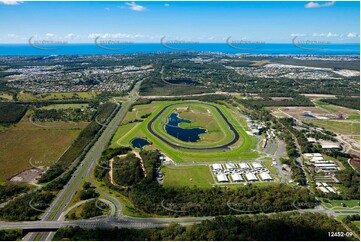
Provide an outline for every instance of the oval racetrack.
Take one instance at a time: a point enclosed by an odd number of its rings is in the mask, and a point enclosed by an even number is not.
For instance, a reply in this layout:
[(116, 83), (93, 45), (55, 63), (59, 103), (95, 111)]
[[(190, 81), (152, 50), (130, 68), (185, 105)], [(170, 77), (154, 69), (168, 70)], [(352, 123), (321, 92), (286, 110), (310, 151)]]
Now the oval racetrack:
[[(165, 110), (171, 106), (175, 105), (179, 105), (177, 104), (171, 104), (165, 107), (148, 123), (147, 128), (151, 134), (158, 138), (160, 140), (168, 145), (173, 148), (177, 149), (198, 150), (229, 150), (231, 145), (235, 144), (239, 139), (240, 137), (239, 133), (238, 133), (234, 127), (228, 120), (226, 117), (217, 106), (208, 103), (204, 105), (208, 105), (214, 107), (220, 115), (224, 120), (230, 129), (233, 133), (233, 139), (225, 144), (211, 147), (190, 147), (172, 143), (172, 142), (168, 140), (158, 133), (153, 129), (154, 123), (158, 118)], [(189, 103), (190, 104), (195, 102), (183, 102), (185, 103)]]

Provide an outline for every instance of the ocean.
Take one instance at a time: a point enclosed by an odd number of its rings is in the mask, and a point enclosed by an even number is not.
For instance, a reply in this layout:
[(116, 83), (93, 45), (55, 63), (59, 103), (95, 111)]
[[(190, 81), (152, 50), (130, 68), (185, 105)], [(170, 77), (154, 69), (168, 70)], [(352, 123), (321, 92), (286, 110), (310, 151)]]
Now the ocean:
[(189, 44), (163, 45), (159, 43), (139, 43), (133, 44), (129, 44), (120, 44), (104, 46), (99, 46), (95, 44), (67, 44), (59, 45), (37, 46), (33, 46), (29, 44), (0, 44), (0, 56), (29, 55), (81, 55), (114, 54), (154, 53), (161, 52), (183, 52), (187, 51), (200, 52), (210, 52), (230, 54), (272, 55), (337, 55), (360, 56), (360, 44), (333, 44), (314, 46), (305, 46), (305, 48), (301, 48), (291, 44), (258, 44), (253, 46), (249, 45), (247, 47), (239, 46), (233, 47), (224, 43), (198, 43)]

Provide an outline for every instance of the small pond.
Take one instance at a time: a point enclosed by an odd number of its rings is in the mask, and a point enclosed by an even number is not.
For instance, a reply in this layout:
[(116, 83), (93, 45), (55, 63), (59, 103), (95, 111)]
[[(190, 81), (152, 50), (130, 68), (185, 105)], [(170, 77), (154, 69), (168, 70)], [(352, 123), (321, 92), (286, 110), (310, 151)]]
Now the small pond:
[(142, 149), (144, 145), (145, 146), (150, 144), (150, 141), (149, 143), (146, 139), (140, 138), (134, 138), (131, 142), (131, 143), (134, 148), (138, 148)]
[(306, 113), (302, 115), (309, 118), (317, 119), (315, 118), (318, 118), (310, 114)]

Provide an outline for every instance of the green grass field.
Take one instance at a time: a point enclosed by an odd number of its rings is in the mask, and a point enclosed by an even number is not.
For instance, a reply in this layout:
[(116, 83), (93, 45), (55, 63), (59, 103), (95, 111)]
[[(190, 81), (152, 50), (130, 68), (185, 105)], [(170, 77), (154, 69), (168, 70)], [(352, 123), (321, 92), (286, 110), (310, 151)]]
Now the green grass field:
[(43, 109), (49, 110), (52, 109), (62, 109), (75, 108), (73, 109), (78, 108), (87, 109), (89, 105), (87, 104), (51, 104), (53, 105), (48, 105), (40, 108)]
[(8, 179), (14, 175), (22, 171), (32, 167), (29, 163), (30, 158), (34, 161), (42, 161), (42, 163), (51, 165), (54, 162), (62, 155), (87, 124), (88, 123), (65, 123), (61, 122), (45, 123), (41, 123), (41, 125), (49, 125), (51, 128), (38, 127), (29, 122), (28, 115), (25, 115), (19, 123), (3, 132), (0, 135), (0, 170), (2, 171), (0, 174), (0, 182)]
[(306, 122), (314, 125), (318, 126), (333, 132), (336, 133), (346, 135), (359, 135), (360, 133), (360, 123), (359, 121), (349, 122), (345, 122), (333, 120), (325, 120), (313, 119)]
[(21, 101), (37, 101), (56, 100), (77, 99), (91, 99), (96, 97), (99, 93), (95, 92), (76, 92), (56, 93), (46, 93), (42, 94), (24, 93), (23, 92), (18, 94), (18, 100)]
[(319, 100), (313, 100), (314, 104), (318, 107), (332, 113), (344, 113), (348, 115), (348, 118), (346, 119), (353, 120), (360, 120), (360, 112), (356, 110), (348, 108), (335, 105), (326, 103)]
[[(222, 105), (217, 105), (229, 120), (235, 127), (242, 138), (230, 150), (220, 151), (196, 151), (175, 149), (165, 144), (156, 138), (148, 131), (147, 126), (148, 122), (160, 111), (167, 105), (175, 103), (181, 103), (181, 101), (155, 101), (150, 104), (145, 105), (141, 105), (144, 112), (149, 112), (150, 110), (154, 110), (150, 116), (146, 118), (143, 122), (135, 124), (133, 123), (126, 127), (120, 126), (112, 140), (111, 147), (124, 146), (130, 146), (130, 141), (136, 137), (146, 137), (153, 145), (145, 148), (157, 148), (174, 160), (178, 162), (189, 161), (211, 161), (244, 160), (249, 160), (258, 157), (257, 152), (253, 151), (256, 145), (256, 138), (248, 136), (242, 127), (242, 125), (239, 120), (239, 117), (235, 118), (233, 112), (229, 109)], [(132, 111), (126, 115), (134, 115)], [(133, 108), (137, 109), (137, 105)], [(156, 130), (160, 132), (158, 127)]]
[(133, 108), (130, 112), (129, 111), (124, 119), (123, 118), (122, 124), (125, 124), (129, 122), (130, 121), (137, 119), (142, 119), (140, 118), (144, 115), (150, 114), (156, 110), (157, 106), (158, 105), (138, 105), (134, 107)]
[(203, 187), (210, 187), (214, 182), (213, 178), (208, 165), (195, 165), (193, 166), (173, 166), (165, 167), (161, 170), (164, 174), (164, 178), (163, 185), (171, 187), (183, 186), (187, 186), (192, 187), (192, 186)]
[[(167, 165), (161, 168), (161, 170), (164, 174), (163, 186), (168, 187), (177, 187), (184, 186), (193, 187), (195, 186), (205, 188), (210, 188), (216, 185), (219, 186), (226, 187), (230, 189), (236, 189), (245, 185), (245, 183), (227, 183), (221, 184), (216, 182), (213, 177), (212, 173), (208, 165), (190, 164), (185, 165)], [(274, 182), (256, 182), (251, 185), (256, 186), (262, 187), (274, 184)], [(277, 171), (272, 167), (273, 170), (271, 172), (274, 178), (278, 179)], [(266, 162), (262, 162), (268, 169)]]
[[(330, 208), (337, 207), (337, 209), (344, 208), (344, 209), (355, 208), (359, 208), (359, 200), (330, 200), (329, 199), (330, 203), (326, 203), (326, 202), (323, 203), (325, 207)], [(342, 207), (342, 203), (346, 205), (346, 207)]]

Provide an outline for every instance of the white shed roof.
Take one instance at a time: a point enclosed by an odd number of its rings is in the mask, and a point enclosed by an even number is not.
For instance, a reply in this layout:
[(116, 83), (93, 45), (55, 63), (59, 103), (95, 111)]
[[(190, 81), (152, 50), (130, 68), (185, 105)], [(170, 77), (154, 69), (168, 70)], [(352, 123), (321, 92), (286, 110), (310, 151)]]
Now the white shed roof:
[(255, 169), (258, 168), (263, 168), (263, 167), (261, 163), (252, 163), (252, 165)]
[(324, 187), (318, 187), (318, 189), (325, 193), (329, 193), (329, 191)]
[(313, 154), (311, 153), (304, 153), (303, 156), (308, 157), (313, 157)]
[(222, 164), (212, 164), (212, 168), (215, 170), (223, 170), (222, 166), (220, 165)]
[(325, 163), (321, 164), (315, 163), (314, 166), (319, 167), (325, 168), (326, 167), (336, 167), (338, 166), (334, 163), (329, 163), (323, 164)]
[(322, 155), (321, 157), (314, 157), (310, 160), (313, 161), (318, 161), (323, 160), (323, 159)]
[(313, 153), (313, 156), (316, 157), (322, 157), (322, 154), (318, 153)]
[(226, 175), (222, 174), (218, 175), (217, 176), (217, 180), (220, 182), (228, 182), (229, 181)]
[(252, 173), (247, 173), (246, 176), (247, 180), (250, 181), (257, 181), (258, 180), (256, 176)]
[(340, 145), (338, 144), (321, 144), (321, 147), (325, 149), (336, 149), (340, 148)]
[(226, 165), (226, 169), (235, 169), (236, 167), (234, 163), (227, 163)]
[(266, 172), (262, 172), (261, 174), (260, 172), (260, 176), (263, 181), (272, 180), (272, 177), (267, 173)]
[(236, 182), (243, 181), (243, 179), (241, 175), (237, 174), (232, 174), (231, 176), (233, 181)]
[(336, 191), (331, 187), (325, 187), (331, 192), (336, 193)]
[(243, 162), (244, 163), (239, 163), (239, 167), (242, 169), (248, 169), (249, 167), (249, 165), (248, 164)]

